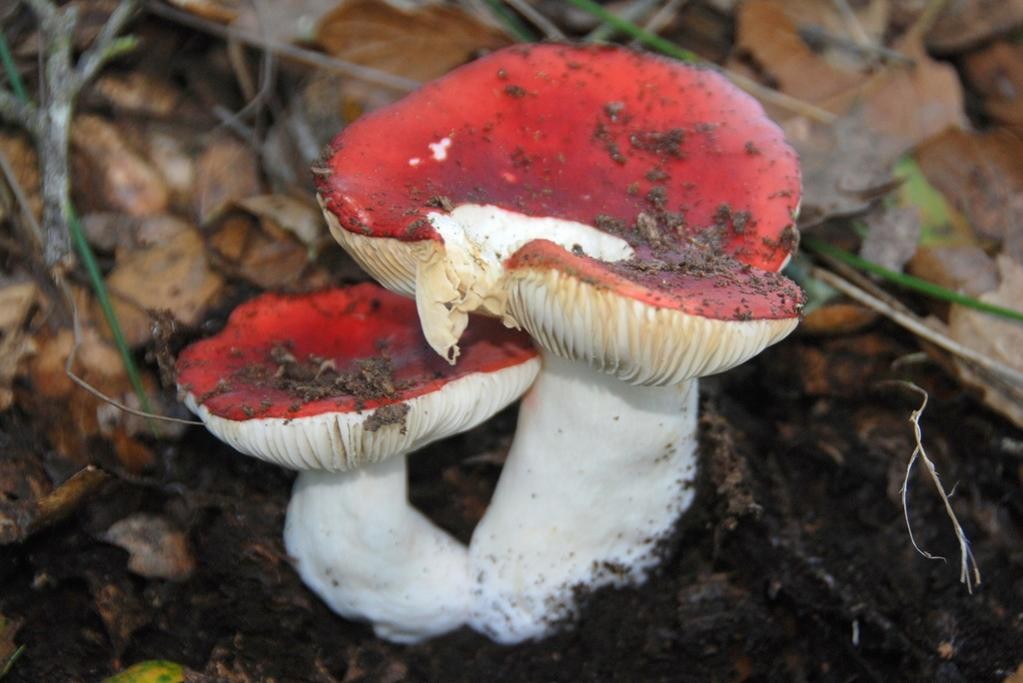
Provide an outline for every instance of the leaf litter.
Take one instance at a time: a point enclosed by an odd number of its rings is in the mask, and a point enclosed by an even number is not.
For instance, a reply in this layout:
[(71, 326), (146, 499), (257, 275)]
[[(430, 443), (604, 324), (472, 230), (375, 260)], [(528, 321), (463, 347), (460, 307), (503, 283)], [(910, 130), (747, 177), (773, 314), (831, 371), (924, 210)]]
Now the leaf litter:
[[(843, 422), (846, 405), (879, 420), (891, 411), (864, 397), (860, 382), (886, 378), (887, 362), (917, 347), (866, 309), (830, 290), (832, 314), (733, 377), (707, 381), (708, 443), (728, 442), (729, 457), (715, 465), (711, 507), (681, 524), (678, 548), (662, 574), (644, 588), (595, 596), (580, 630), (523, 648), (515, 663), (504, 652), (463, 632), (421, 647), (403, 651), (328, 613), (296, 580), (278, 542), (289, 476), (243, 460), (195, 431), (160, 432), (80, 389), (63, 374), (68, 353), (78, 347), (75, 372), (118, 403), (138, 406), (92, 295), (72, 271), (72, 289), (80, 312), (80, 334), (60, 315), (60, 299), (31, 266), (32, 248), (21, 238), (42, 209), (37, 152), (16, 127), (0, 127), (0, 148), (16, 186), (0, 192), (3, 286), (0, 447), (12, 442), (30, 455), (9, 460), (25, 482), (43, 472), (54, 490), (83, 467), (100, 467), (117, 481), (102, 496), (69, 496), (58, 514), (0, 561), (0, 609), (27, 650), (7, 663), (11, 680), (60, 680), (109, 672), (142, 658), (173, 657), (186, 664), (191, 675), (235, 680), (381, 680), (398, 674), (412, 679), (483, 680), (501, 671), (507, 680), (623, 677), (676, 681), (681, 666), (697, 679), (908, 676), (1006, 680), (1020, 670), (1023, 637), (1008, 615), (1020, 561), (993, 551), (1000, 541), (979, 521), (982, 508), (1005, 500), (999, 513), (1005, 535), (1019, 537), (1023, 513), (1011, 493), (1023, 484), (1007, 443), (1014, 442), (1021, 387), (975, 364), (952, 359), (926, 342), (922, 346), (937, 363), (913, 379), (931, 396), (928, 450), (958, 482), (954, 506), (985, 570), (985, 583), (972, 598), (945, 586), (946, 576), (898, 553), (917, 543), (945, 554), (936, 516), (952, 508), (919, 500), (912, 545), (883, 494), (889, 460), (883, 441), (856, 442)], [(366, 277), (331, 243), (312, 202), (307, 165), (345, 122), (394, 100), (411, 82), (430, 79), (512, 39), (488, 5), (474, 1), (413, 5), (397, 2), (290, 0), (282, 3), (181, 0), (153, 4), (131, 27), (144, 47), (107, 68), (83, 91), (72, 127), (72, 191), (115, 304), (140, 358), (216, 331), (234, 305), (264, 289), (306, 291)], [(941, 13), (920, 22), (934, 2), (626, 1), (612, 7), (772, 91), (836, 115), (832, 124), (781, 105), (791, 99), (769, 98), (766, 105), (802, 154), (806, 186), (802, 226), (819, 237), (987, 301), (1018, 307), (1023, 153), (1019, 149), (1023, 54), (1016, 39), (1022, 16), (1018, 1), (992, 9), (982, 0), (948, 3)], [(428, 449), (412, 461), (411, 496), (421, 507), (465, 539), (498, 472), (515, 414)], [(1019, 325), (871, 283), (874, 299), (980, 357), (1021, 371)], [(7, 33), (23, 76), (37, 84), (36, 57), (40, 43), (32, 13), (15, 10)], [(574, 39), (598, 26), (570, 8), (532, 2), (532, 9)], [(97, 36), (116, 2), (81, 0), (83, 20), (72, 39), (85, 50)], [(183, 416), (150, 363), (143, 370), (148, 396), (162, 413)], [(72, 655), (46, 660), (41, 642), (75, 643)], [(762, 378), (777, 375), (773, 360), (788, 359), (799, 372), (768, 385)], [(794, 637), (756, 627), (780, 613)], [(80, 624), (102, 624), (87, 639), (65, 640)], [(846, 651), (850, 623), (858, 640), (844, 662), (826, 653)], [(851, 559), (892, 555), (884, 570)], [(261, 636), (282, 625), (303, 640)], [(192, 557), (176, 569), (139, 563)], [(269, 654), (286, 639), (295, 649), (290, 659)], [(756, 514), (735, 514), (736, 504), (755, 500)], [(13, 644), (13, 630), (0, 628), (0, 644)], [(916, 176), (906, 177), (898, 165), (913, 160)], [(98, 539), (119, 537), (127, 553)], [(927, 182), (931, 195), (904, 191)], [(29, 306), (19, 289), (35, 283)]]

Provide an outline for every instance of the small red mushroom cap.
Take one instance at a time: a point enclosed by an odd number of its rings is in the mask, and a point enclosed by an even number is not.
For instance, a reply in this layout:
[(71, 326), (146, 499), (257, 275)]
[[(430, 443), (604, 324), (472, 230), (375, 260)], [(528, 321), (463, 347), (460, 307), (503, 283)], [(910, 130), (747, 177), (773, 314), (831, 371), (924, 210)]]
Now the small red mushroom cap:
[(300, 295), (264, 294), (236, 308), (221, 333), (188, 346), (177, 359), (178, 383), (187, 403), (215, 434), (245, 453), (298, 469), (344, 470), (418, 448), (431, 441), (470, 428), (520, 396), (530, 386), (540, 364), (528, 337), (487, 318), (476, 318), (466, 333), (462, 362), (453, 367), (431, 352), (416, 321), (415, 303), (372, 284), (364, 284)]

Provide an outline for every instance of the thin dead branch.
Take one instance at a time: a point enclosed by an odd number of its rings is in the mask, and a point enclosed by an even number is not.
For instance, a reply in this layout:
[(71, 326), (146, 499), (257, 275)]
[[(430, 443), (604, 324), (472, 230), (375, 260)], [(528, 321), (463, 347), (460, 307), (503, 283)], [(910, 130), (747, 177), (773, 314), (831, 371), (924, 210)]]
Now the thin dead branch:
[(77, 5), (69, 4), (58, 7), (47, 0), (24, 0), (37, 17), (42, 48), (39, 55), (43, 63), (39, 105), (22, 101), (9, 91), (0, 91), (0, 114), (10, 122), (20, 126), (32, 135), (38, 148), (43, 201), (42, 240), (43, 263), (52, 271), (64, 270), (72, 260), (69, 224), (71, 208), (69, 170), (69, 137), (74, 102), (82, 88), (93, 78), (102, 66), (134, 47), (134, 38), (117, 36), (133, 15), (137, 5), (136, 0), (121, 0), (90, 48), (85, 51), (77, 63), (73, 63), (72, 39), (78, 20)]
[(812, 276), (823, 281), (837, 290), (872, 309), (925, 340), (988, 372), (991, 376), (1010, 386), (1023, 387), (1023, 373), (963, 345), (929, 326), (915, 316), (896, 309), (832, 272), (820, 267), (814, 267), (810, 270)]
[(422, 83), (382, 71), (343, 60), (321, 53), (291, 45), (266, 39), (258, 34), (229, 26), (224, 26), (170, 7), (153, 0), (149, 0), (145, 5), (146, 11), (153, 15), (226, 40), (236, 40), (255, 47), (266, 50), (279, 57), (283, 57), (318, 68), (338, 73), (348, 77), (379, 85), (403, 92), (409, 92), (419, 87)]
[(76, 473), (49, 493), (27, 504), (6, 506), (0, 509), (0, 545), (24, 541), (35, 533), (50, 526), (71, 515), (92, 495), (112, 477), (95, 466), (87, 466)]

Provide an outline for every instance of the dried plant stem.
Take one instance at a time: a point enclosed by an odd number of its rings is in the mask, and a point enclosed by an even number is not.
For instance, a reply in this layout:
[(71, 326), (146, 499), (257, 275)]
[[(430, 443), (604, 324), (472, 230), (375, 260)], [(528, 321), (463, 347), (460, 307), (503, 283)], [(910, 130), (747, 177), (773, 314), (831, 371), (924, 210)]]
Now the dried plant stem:
[(891, 381), (883, 384), (892, 384), (909, 389), (921, 395), (921, 405), (911, 413), (910, 420), (914, 430), (915, 447), (907, 465), (901, 492), (901, 500), (906, 524), (911, 543), (918, 553), (929, 559), (945, 560), (945, 558), (933, 555), (919, 546), (914, 536), (909, 514), (908, 499), (909, 482), (913, 466), (918, 459), (923, 461), (929, 476), (943, 503), (947, 515), (952, 523), (960, 549), (960, 581), (966, 585), (968, 592), (972, 593), (973, 586), (981, 584), (981, 575), (967, 537), (952, 508), (949, 497), (941, 483), (934, 464), (929, 458), (923, 445), (920, 419), (927, 405), (929, 396), (926, 391), (914, 383), (906, 381)]
[(47, 494), (26, 505), (15, 509), (13, 513), (4, 517), (0, 526), (0, 545), (24, 541), (33, 534), (56, 523), (72, 514), (78, 508), (105, 483), (111, 479), (110, 475), (94, 466), (90, 465), (80, 470)]
[(267, 39), (255, 33), (228, 26), (224, 26), (191, 14), (167, 6), (160, 2), (150, 0), (145, 3), (145, 8), (148, 13), (187, 27), (227, 40), (235, 40), (267, 51), (280, 57), (284, 57), (319, 68), (331, 71), (356, 79), (405, 92), (411, 91), (421, 86), (420, 82), (391, 74), (383, 71), (336, 58), (322, 53)]
[(927, 325), (915, 316), (896, 310), (881, 300), (826, 269), (819, 267), (815, 267), (810, 270), (812, 276), (821, 280), (844, 294), (876, 311), (925, 340), (983, 369), (1007, 382), (1023, 387), (1023, 373), (963, 345)]
[(41, 84), (41, 102), (37, 105), (18, 96), (20, 86), (14, 86), (14, 92), (0, 91), (0, 116), (22, 127), (32, 135), (38, 147), (43, 204), (42, 237), (43, 263), (52, 271), (60, 271), (69, 266), (72, 258), (70, 230), (71, 207), (68, 162), (70, 129), (74, 101), (82, 88), (104, 64), (133, 47), (135, 40), (117, 36), (135, 11), (135, 0), (121, 0), (90, 48), (83, 53), (77, 63), (73, 63), (72, 41), (78, 17), (77, 6), (69, 5), (58, 7), (47, 0), (24, 0), (37, 16), (42, 45), (43, 70)]

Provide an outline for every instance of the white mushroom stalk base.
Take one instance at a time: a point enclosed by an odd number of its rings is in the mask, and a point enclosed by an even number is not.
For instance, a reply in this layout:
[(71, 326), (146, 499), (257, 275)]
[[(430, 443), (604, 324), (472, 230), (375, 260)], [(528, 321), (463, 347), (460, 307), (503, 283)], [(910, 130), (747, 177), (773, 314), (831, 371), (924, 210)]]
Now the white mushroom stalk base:
[(469, 550), (469, 575), (473, 584), (469, 624), (501, 644), (543, 637), (576, 613), (576, 589), (641, 584), (660, 559), (657, 548), (692, 501), (696, 461), (697, 380), (666, 387), (633, 386), (580, 363), (545, 353), (541, 375), (522, 402), (515, 440), (489, 507), (474, 533)]
[(334, 611), (347, 618), (369, 621), (378, 636), (395, 642), (412, 643), (456, 629), (466, 622), (468, 593), (467, 548), (438, 527), (407, 502), (406, 456), (398, 455), (352, 472), (305, 471), (298, 475), (287, 513), (284, 535), (285, 546), (304, 582)]

